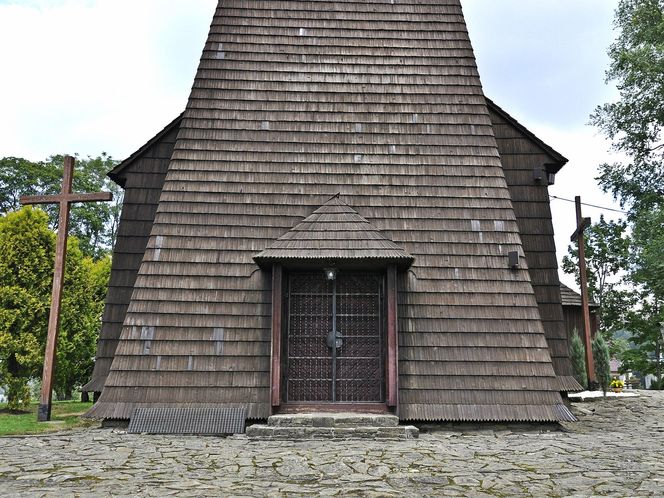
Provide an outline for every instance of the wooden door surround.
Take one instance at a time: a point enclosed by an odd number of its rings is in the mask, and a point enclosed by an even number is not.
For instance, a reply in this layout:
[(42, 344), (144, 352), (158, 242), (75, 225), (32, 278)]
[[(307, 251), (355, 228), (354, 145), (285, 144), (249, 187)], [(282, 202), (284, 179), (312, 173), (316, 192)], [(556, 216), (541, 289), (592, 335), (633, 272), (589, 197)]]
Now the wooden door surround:
[(274, 265), (272, 273), (271, 368), (271, 396), (272, 412), (319, 410), (379, 411), (388, 409), (395, 411), (398, 405), (397, 311), (396, 266), (390, 265), (381, 273), (340, 272), (338, 281), (325, 283), (323, 269), (318, 273), (286, 273), (281, 265)]

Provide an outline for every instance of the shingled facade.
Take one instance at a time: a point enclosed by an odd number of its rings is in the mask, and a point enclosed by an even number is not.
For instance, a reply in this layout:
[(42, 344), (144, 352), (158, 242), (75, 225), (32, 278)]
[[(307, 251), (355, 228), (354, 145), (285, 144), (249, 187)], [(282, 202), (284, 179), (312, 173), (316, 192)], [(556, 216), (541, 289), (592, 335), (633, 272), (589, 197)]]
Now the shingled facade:
[[(547, 187), (548, 174), (557, 172), (566, 161), (483, 96), (459, 1), (219, 1), (186, 112), (110, 174), (126, 191), (95, 372), (86, 389), (103, 393), (89, 415), (126, 420), (138, 406), (246, 406), (252, 420), (293, 408), (376, 408), (397, 413), (402, 420), (551, 421), (572, 419), (559, 394), (579, 387), (571, 377), (560, 298)], [(510, 251), (518, 254), (518, 265), (510, 264)]]

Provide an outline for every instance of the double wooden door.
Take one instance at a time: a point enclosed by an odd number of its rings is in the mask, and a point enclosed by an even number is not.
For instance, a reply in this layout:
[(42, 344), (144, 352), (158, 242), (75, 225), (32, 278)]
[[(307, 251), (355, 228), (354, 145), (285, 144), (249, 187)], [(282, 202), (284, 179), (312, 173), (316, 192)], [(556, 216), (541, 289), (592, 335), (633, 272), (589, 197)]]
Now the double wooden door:
[(294, 403), (369, 403), (385, 401), (384, 276), (379, 274), (338, 272), (335, 279), (328, 279), (324, 272), (308, 273), (291, 273), (288, 279), (286, 361), (285, 369), (286, 401)]

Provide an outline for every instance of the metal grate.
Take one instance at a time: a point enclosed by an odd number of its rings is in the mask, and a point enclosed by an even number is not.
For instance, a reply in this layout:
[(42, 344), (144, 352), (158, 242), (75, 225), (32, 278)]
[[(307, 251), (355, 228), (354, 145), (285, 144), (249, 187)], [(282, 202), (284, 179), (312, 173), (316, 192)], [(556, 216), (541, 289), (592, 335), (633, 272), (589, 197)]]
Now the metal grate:
[[(339, 273), (334, 281), (327, 280), (323, 272), (312, 274), (291, 273), (289, 285), (288, 334), (287, 401), (296, 402), (384, 402), (384, 387), (383, 294), (383, 277), (376, 274)], [(338, 339), (336, 343), (330, 339), (330, 333)]]
[(131, 416), (128, 429), (128, 433), (171, 434), (219, 435), (244, 433), (247, 410), (246, 406), (237, 408), (137, 408)]
[(341, 274), (337, 286), (336, 313), (337, 327), (343, 338), (343, 346), (336, 351), (337, 368), (336, 391), (335, 400), (342, 402), (371, 402), (384, 401), (383, 354), (383, 343), (381, 331), (382, 313), (382, 278), (369, 274)]

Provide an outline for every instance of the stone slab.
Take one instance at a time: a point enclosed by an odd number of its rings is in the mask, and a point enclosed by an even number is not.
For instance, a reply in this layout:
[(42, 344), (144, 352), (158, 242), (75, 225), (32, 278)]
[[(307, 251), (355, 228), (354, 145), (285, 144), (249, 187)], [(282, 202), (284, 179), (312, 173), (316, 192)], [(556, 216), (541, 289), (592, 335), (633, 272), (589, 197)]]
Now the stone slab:
[(0, 437), (0, 496), (12, 497), (187, 496), (409, 496), (599, 496), (620, 497), (663, 496), (664, 482), (664, 392), (639, 391), (640, 396), (603, 399), (584, 403), (572, 402), (572, 409), (579, 422), (562, 424), (562, 431), (534, 425), (531, 430), (495, 430), (493, 424), (474, 430), (422, 431), (418, 439), (397, 439), (255, 440), (244, 435), (223, 437), (133, 435), (116, 429), (87, 428), (53, 434), (19, 437)]
[(375, 427), (395, 427), (399, 425), (399, 420), (397, 416), (389, 414), (375, 414), (353, 413), (326, 413), (279, 414), (268, 417), (268, 425), (273, 426), (293, 427), (295, 426), (318, 427), (356, 427), (360, 426)]
[(386, 427), (368, 426), (346, 427), (306, 426), (286, 426), (255, 424), (246, 428), (246, 434), (249, 439), (282, 440), (310, 440), (333, 439), (409, 439), (418, 438), (419, 430), (413, 426), (396, 426)]

